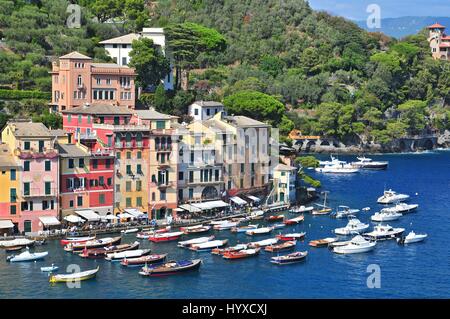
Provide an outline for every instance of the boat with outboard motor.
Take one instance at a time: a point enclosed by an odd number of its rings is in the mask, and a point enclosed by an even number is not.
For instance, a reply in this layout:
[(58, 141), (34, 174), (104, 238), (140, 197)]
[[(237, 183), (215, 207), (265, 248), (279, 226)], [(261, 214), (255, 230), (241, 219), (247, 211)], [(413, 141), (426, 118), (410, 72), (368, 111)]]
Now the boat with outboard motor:
[(344, 218), (357, 213), (361, 210), (357, 209), (352, 209), (349, 207), (344, 205), (340, 205), (336, 211), (331, 213), (330, 216), (339, 219)]
[(402, 235), (405, 230), (404, 228), (394, 228), (388, 225), (376, 225), (373, 230), (373, 231), (366, 233), (363, 234), (364, 237), (373, 240), (383, 240), (394, 239)]
[(411, 231), (407, 236), (399, 238), (397, 238), (397, 242), (400, 244), (408, 244), (420, 242), (424, 241), (428, 236), (427, 234), (417, 234), (413, 231)]
[(362, 253), (370, 251), (374, 249), (376, 245), (376, 241), (369, 241), (360, 235), (356, 235), (348, 244), (341, 246), (335, 247), (333, 248), (333, 252), (340, 254), (349, 254)]
[(410, 197), (409, 195), (405, 194), (401, 194), (397, 193), (391, 189), (384, 191), (382, 196), (377, 199), (377, 202), (381, 204), (390, 204), (392, 203), (405, 201), (409, 199)]
[(411, 212), (417, 209), (420, 206), (417, 204), (397, 203), (395, 205), (391, 207), (387, 207), (382, 209), (381, 212), (390, 212), (403, 214)]
[(305, 259), (309, 252), (305, 251), (301, 252), (302, 251), (298, 251), (289, 254), (280, 256), (272, 257), (270, 262), (279, 265), (284, 265), (296, 263), (300, 262), (305, 260)]
[(152, 265), (143, 267), (139, 273), (140, 275), (145, 276), (161, 276), (172, 275), (187, 271), (199, 269), (200, 265), (201, 265), (202, 261), (201, 259), (195, 259), (191, 260), (170, 261), (161, 265)]
[(352, 162), (351, 165), (358, 168), (365, 169), (378, 170), (382, 170), (387, 169), (388, 165), (388, 161), (374, 161), (370, 158), (367, 158), (363, 156), (361, 157), (357, 157), (358, 161)]
[(398, 220), (402, 215), (403, 214), (391, 211), (384, 211), (382, 210), (381, 212), (377, 212), (373, 215), (371, 216), (371, 220), (375, 222), (384, 222)]
[(346, 236), (349, 235), (358, 234), (368, 229), (369, 228), (369, 224), (365, 224), (363, 223), (358, 219), (353, 216), (349, 216), (351, 217), (345, 227), (337, 228), (334, 231), (335, 234), (340, 235)]
[(34, 261), (43, 259), (48, 255), (48, 251), (42, 252), (38, 252), (30, 253), (28, 249), (27, 250), (18, 255), (12, 255), (7, 257), (7, 261), (12, 262), (21, 262)]

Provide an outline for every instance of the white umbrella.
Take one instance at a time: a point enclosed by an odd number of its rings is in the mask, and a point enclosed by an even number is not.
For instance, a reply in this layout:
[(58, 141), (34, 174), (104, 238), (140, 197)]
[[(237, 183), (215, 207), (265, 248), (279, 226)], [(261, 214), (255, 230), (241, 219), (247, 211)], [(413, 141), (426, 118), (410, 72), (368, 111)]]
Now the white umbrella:
[(80, 217), (75, 215), (69, 215), (63, 218), (65, 219), (65, 220), (71, 223), (80, 223), (85, 221)]
[(115, 216), (110, 214), (111, 215), (102, 216), (101, 218), (105, 220), (118, 220), (119, 218)]

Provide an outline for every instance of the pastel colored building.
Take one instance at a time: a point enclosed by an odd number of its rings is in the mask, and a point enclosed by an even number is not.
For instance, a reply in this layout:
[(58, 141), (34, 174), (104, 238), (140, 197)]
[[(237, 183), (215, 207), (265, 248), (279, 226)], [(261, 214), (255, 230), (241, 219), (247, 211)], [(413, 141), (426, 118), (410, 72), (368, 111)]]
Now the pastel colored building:
[(297, 187), (296, 189), (297, 177), (297, 168), (293, 167), (283, 164), (279, 164), (275, 166), (273, 173), (273, 182), (274, 186), (273, 201), (275, 202), (284, 203), (288, 204), (296, 202), (296, 195)]
[(19, 177), (19, 172), (20, 168), (14, 157), (6, 144), (0, 144), (0, 185), (2, 185), (0, 193), (0, 236), (4, 234), (10, 234), (19, 230), (20, 216), (19, 204), (16, 199), (18, 190), (20, 190)]
[(445, 34), (446, 27), (436, 22), (435, 24), (428, 26), (429, 34), (428, 40), (432, 53), (433, 58), (436, 59), (446, 60), (450, 60), (450, 36)]
[(33, 123), (30, 121), (8, 121), (2, 132), (2, 142), (6, 144), (9, 150), (19, 167), (18, 172), (19, 187), (16, 189), (11, 188), (10, 193), (10, 198), (11, 206), (16, 206), (16, 215), (13, 222), (17, 223), (19, 232), (35, 232), (43, 229), (47, 226), (57, 225), (59, 214), (59, 155), (55, 145), (55, 138), (47, 128), (41, 123)]
[(188, 106), (188, 115), (192, 117), (194, 121), (198, 121), (207, 120), (211, 118), (220, 112), (225, 112), (224, 110), (224, 106), (222, 103), (213, 101), (197, 101)]
[(59, 58), (59, 62), (53, 62), (51, 74), (52, 78), (52, 97), (51, 106), (53, 111), (59, 111), (68, 110), (72, 108), (82, 106), (83, 104), (106, 103), (118, 106), (126, 106), (133, 109), (135, 105), (135, 78), (136, 74), (134, 69), (112, 63), (94, 63), (91, 58), (75, 51)]

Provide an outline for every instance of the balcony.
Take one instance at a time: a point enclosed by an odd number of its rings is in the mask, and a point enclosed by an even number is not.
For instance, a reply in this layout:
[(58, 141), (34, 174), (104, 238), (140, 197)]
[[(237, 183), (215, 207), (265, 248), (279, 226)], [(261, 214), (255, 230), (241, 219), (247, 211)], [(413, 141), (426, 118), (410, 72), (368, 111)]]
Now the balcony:
[(95, 151), (93, 151), (89, 154), (93, 157), (114, 157), (114, 150), (111, 148), (103, 148), (102, 149), (98, 149)]
[(127, 148), (142, 148), (144, 147), (144, 143), (142, 141), (136, 142), (138, 141), (125, 142), (121, 141), (119, 142), (115, 142), (114, 144), (115, 148), (120, 148), (118, 149)]
[(107, 129), (115, 131), (123, 132), (144, 131), (148, 132), (150, 130), (148, 125), (134, 124), (131, 123), (127, 124), (110, 124), (100, 123), (96, 123), (92, 125), (93, 129)]
[(18, 148), (14, 152), (16, 156), (17, 156), (21, 159), (40, 159), (44, 158), (49, 159), (53, 159), (59, 156), (57, 150), (53, 149), (47, 149), (45, 148), (41, 151), (36, 150), (32, 148), (29, 150), (22, 150)]
[(223, 178), (221, 178), (218, 180), (213, 179), (210, 181), (203, 181), (199, 179), (195, 179), (191, 181), (192, 180), (187, 180), (186, 184), (187, 183), (189, 185), (210, 185), (219, 184), (223, 184), (224, 182)]
[(26, 190), (22, 190), (22, 196), (23, 198), (38, 197), (53, 197), (57, 196), (57, 188), (51, 188), (48, 190), (37, 188), (32, 188), (27, 192)]
[(91, 132), (89, 133), (83, 133), (79, 134), (79, 139), (81, 140), (88, 141), (92, 140), (96, 141), (97, 139), (97, 133), (95, 132)]
[(171, 152), (172, 150), (172, 144), (168, 144), (160, 145), (162, 144), (159, 144), (155, 145), (155, 150), (158, 152)]
[[(156, 183), (156, 186), (160, 189), (166, 189), (170, 187), (173, 187), (174, 185), (175, 184), (171, 181), (167, 182), (160, 182)], [(155, 183), (151, 183), (154, 185), (155, 185)]]

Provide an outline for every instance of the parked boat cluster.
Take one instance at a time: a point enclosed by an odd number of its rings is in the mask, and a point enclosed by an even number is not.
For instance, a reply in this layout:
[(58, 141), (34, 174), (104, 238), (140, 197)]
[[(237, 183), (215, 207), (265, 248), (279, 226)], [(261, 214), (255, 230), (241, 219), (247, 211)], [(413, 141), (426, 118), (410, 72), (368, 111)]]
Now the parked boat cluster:
[(372, 159), (364, 157), (357, 157), (357, 161), (349, 163), (345, 161), (339, 160), (338, 158), (331, 156), (331, 160), (327, 161), (319, 161), (320, 167), (314, 169), (318, 172), (322, 173), (345, 174), (349, 174), (358, 173), (362, 169), (378, 170), (382, 170), (387, 169), (388, 165), (388, 161), (373, 161)]

